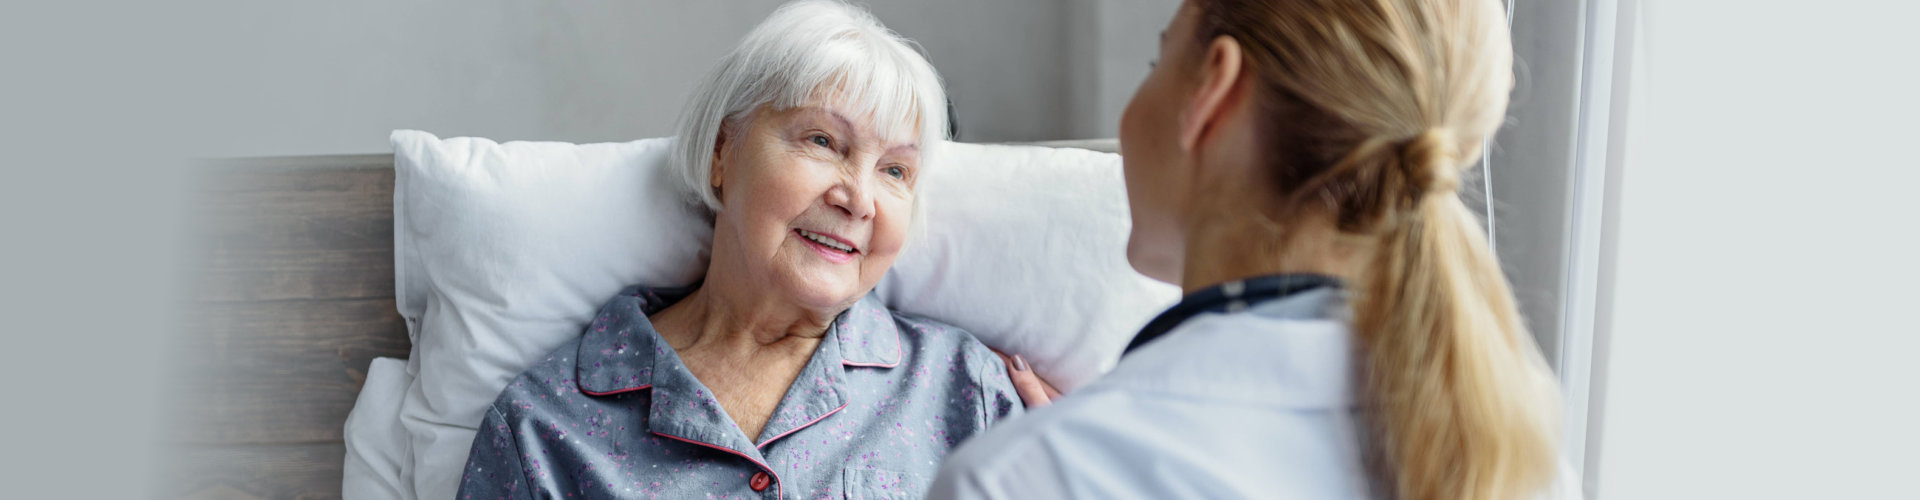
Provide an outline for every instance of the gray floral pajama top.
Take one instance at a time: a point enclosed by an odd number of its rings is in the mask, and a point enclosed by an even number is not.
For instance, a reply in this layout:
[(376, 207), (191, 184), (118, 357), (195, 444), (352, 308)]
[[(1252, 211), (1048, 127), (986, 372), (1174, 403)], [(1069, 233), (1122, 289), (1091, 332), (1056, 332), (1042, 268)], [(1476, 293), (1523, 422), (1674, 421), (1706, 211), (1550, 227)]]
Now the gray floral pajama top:
[(870, 294), (837, 318), (756, 439), (748, 439), (646, 319), (692, 290), (637, 287), (627, 289), (603, 306), (580, 339), (558, 349), (510, 383), (486, 414), (470, 452), (459, 495), (462, 499), (601, 498), (744, 499), (919, 498), (927, 488), (948, 451), (1000, 419), (1024, 411), (1000, 359), (967, 332), (937, 322), (894, 314)]

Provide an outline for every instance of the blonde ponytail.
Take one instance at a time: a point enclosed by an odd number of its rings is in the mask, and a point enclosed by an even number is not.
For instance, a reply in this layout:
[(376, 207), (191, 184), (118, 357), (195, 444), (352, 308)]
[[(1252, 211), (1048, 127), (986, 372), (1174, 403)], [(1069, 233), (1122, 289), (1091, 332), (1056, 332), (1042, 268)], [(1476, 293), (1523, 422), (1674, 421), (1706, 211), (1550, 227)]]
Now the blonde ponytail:
[(1478, 224), (1450, 186), (1458, 177), (1457, 156), (1446, 153), (1445, 138), (1425, 134), (1408, 145), (1401, 164), (1413, 172), (1427, 172), (1409, 183), (1425, 192), (1410, 215), (1380, 236), (1373, 272), (1356, 307), (1356, 328), (1366, 349), (1368, 391), (1373, 406), (1370, 417), (1384, 433), (1380, 441), (1391, 464), (1399, 499), (1505, 499), (1525, 497), (1546, 487), (1554, 471), (1558, 398), (1553, 378), (1522, 323), (1510, 290)]
[(1224, 35), (1239, 41), (1260, 89), (1263, 134), (1281, 204), (1274, 212), (1293, 217), (1326, 217), (1341, 231), (1373, 242), (1373, 263), (1354, 277), (1355, 329), (1363, 351), (1364, 411), (1380, 461), (1374, 472), (1401, 500), (1505, 499), (1529, 497), (1548, 486), (1555, 471), (1559, 400), (1555, 379), (1524, 327), (1512, 293), (1477, 221), (1456, 193), (1462, 171), (1478, 157), (1478, 146), (1500, 123), (1512, 83), (1510, 46), (1497, 0), (1193, 0), (1200, 10), (1202, 42)]

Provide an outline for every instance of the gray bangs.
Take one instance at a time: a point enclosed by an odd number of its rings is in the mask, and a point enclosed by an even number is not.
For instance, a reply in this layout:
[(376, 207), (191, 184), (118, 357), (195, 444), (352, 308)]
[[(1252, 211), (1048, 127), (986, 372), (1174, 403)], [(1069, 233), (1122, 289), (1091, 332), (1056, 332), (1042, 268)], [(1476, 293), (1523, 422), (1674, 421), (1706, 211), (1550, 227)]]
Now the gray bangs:
[(674, 157), (690, 195), (712, 211), (720, 207), (708, 184), (715, 138), (723, 126), (740, 126), (762, 107), (789, 109), (810, 104), (834, 106), (853, 120), (864, 120), (888, 143), (913, 141), (919, 148), (921, 169), (930, 168), (926, 152), (948, 137), (946, 98), (940, 78), (916, 44), (885, 28), (870, 13), (836, 0), (802, 0), (783, 5), (752, 30), (697, 90), (681, 120)]
[[(742, 59), (762, 59), (746, 65), (763, 67), (763, 79), (749, 83), (730, 108), (729, 119), (739, 120), (763, 103), (782, 110), (814, 103), (827, 103), (852, 114), (848, 118), (865, 119), (888, 142), (910, 140), (923, 146), (946, 135), (945, 97), (937, 75), (909, 42), (881, 26), (863, 11), (844, 12), (863, 22), (843, 23), (808, 23), (786, 34), (788, 39), (762, 45), (769, 52), (742, 54)], [(768, 24), (779, 20), (780, 12)]]
[(818, 99), (852, 113), (854, 117), (867, 120), (886, 142), (911, 141), (918, 143), (930, 142), (923, 132), (933, 130), (945, 132), (944, 102), (931, 102), (940, 97), (917, 83), (931, 77), (915, 73), (910, 62), (901, 60), (890, 52), (856, 40), (836, 40), (836, 44), (814, 60), (812, 67), (798, 68), (797, 77), (772, 103), (782, 109), (801, 106)]

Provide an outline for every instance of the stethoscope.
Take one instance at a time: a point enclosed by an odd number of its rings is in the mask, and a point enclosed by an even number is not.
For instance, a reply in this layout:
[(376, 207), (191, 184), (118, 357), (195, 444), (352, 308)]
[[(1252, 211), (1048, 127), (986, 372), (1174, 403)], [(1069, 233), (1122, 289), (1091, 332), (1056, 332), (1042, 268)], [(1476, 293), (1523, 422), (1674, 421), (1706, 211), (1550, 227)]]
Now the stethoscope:
[(1303, 273), (1269, 275), (1231, 281), (1188, 294), (1178, 303), (1148, 322), (1123, 351), (1123, 355), (1159, 338), (1193, 317), (1203, 313), (1236, 313), (1263, 303), (1286, 298), (1300, 293), (1322, 288), (1339, 288), (1343, 286), (1340, 280), (1330, 276)]

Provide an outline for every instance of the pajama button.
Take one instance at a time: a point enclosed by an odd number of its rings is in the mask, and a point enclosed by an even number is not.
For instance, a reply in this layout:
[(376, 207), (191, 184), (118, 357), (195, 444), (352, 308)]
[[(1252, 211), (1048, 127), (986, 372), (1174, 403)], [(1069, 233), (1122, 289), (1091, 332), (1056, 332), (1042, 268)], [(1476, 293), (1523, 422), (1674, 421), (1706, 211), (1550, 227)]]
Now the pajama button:
[(770, 485), (771, 481), (770, 477), (764, 472), (757, 472), (750, 478), (749, 485), (756, 492), (764, 491)]

